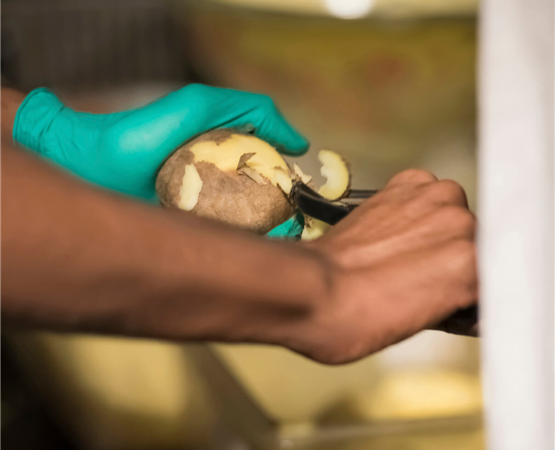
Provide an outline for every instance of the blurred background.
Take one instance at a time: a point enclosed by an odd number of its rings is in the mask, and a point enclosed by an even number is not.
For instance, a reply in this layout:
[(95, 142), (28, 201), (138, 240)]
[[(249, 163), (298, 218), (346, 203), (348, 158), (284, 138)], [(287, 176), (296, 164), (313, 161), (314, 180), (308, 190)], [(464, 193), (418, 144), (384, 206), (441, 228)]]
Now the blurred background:
[[(465, 0), (4, 0), (2, 6), (2, 78), (25, 91), (42, 85), (53, 88), (71, 107), (90, 112), (106, 112), (142, 105), (188, 83), (197, 82), (264, 93), (273, 97), (283, 113), (312, 141), (312, 150), (327, 148), (342, 152), (352, 164), (354, 188), (379, 188), (396, 172), (416, 166), (457, 181), (466, 189), (472, 209), (475, 204), (475, 80), (477, 1)], [(98, 450), (263, 449), (483, 450), (481, 404), (477, 340), (428, 331), (360, 362), (340, 367), (318, 365), (283, 349), (248, 345), (179, 345), (143, 340), (3, 331), (2, 354), (2, 443), (7, 450), (44, 448)], [(313, 150), (300, 163), (308, 174), (320, 172)]]

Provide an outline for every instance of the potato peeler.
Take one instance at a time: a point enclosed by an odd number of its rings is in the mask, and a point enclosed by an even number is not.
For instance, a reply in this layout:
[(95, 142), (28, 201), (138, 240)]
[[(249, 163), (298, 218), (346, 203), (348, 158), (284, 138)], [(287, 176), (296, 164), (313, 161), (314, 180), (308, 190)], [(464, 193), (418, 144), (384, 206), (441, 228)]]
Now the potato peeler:
[[(293, 200), (297, 206), (304, 214), (331, 225), (334, 225), (344, 218), (360, 204), (364, 200), (370, 198), (379, 192), (378, 190), (350, 190), (346, 196), (339, 201), (331, 201), (325, 198), (305, 184), (299, 183), (294, 186), (292, 193)], [(456, 334), (466, 334), (466, 330), (471, 329), (478, 321), (478, 306), (471, 306), (471, 307), (458, 310), (457, 312), (445, 320), (438, 328), (449, 333)]]
[(378, 190), (349, 190), (348, 194), (339, 201), (331, 201), (325, 198), (304, 183), (298, 183), (293, 188), (292, 196), (294, 202), (303, 213), (311, 217), (329, 224), (334, 225), (345, 217), (363, 201), (378, 193)]

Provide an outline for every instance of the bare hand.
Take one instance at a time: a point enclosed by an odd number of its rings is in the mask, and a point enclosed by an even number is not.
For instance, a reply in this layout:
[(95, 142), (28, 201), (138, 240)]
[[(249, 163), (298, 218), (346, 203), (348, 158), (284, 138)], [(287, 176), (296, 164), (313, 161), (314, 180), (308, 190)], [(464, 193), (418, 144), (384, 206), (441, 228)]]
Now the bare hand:
[(307, 245), (329, 260), (331, 277), (330, 288), (333, 293), (330, 300), (322, 302), (311, 319), (301, 326), (289, 346), (299, 352), (324, 363), (335, 364), (353, 361), (409, 337), (426, 328), (446, 328), (441, 323), (459, 309), (471, 306), (477, 302), (477, 280), (475, 258), (475, 217), (468, 209), (465, 193), (459, 185), (451, 181), (439, 181), (430, 173), (418, 170), (409, 170), (396, 175), (379, 194), (365, 202), (325, 236)]

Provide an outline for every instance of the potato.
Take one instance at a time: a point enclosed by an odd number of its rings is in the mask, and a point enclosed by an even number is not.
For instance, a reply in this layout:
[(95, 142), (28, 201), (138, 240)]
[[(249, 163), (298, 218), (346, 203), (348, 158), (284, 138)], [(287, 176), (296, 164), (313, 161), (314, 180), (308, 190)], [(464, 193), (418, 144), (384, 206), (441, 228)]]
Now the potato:
[(262, 234), (266, 233), (292, 216), (295, 208), (288, 196), (295, 176), (279, 153), (267, 143), (251, 135), (241, 133), (230, 129), (217, 129), (204, 134), (188, 143), (173, 153), (160, 170), (156, 182), (156, 190), (163, 206), (177, 208), (192, 212), (199, 216), (217, 220)]
[[(217, 220), (262, 234), (266, 233), (292, 216), (296, 208), (290, 196), (295, 183), (311, 184), (311, 177), (305, 174), (297, 164), (291, 169), (277, 151), (269, 144), (255, 136), (230, 129), (217, 129), (204, 134), (189, 142), (173, 153), (163, 165), (156, 179), (156, 190), (163, 206), (190, 211), (200, 216)], [(318, 157), (322, 164), (321, 174), (328, 180), (319, 190), (320, 194), (331, 200), (338, 200), (348, 192), (350, 185), (350, 174), (348, 165), (342, 157), (330, 150), (321, 150)], [(325, 233), (330, 227), (306, 216), (306, 227), (303, 239), (314, 239)]]

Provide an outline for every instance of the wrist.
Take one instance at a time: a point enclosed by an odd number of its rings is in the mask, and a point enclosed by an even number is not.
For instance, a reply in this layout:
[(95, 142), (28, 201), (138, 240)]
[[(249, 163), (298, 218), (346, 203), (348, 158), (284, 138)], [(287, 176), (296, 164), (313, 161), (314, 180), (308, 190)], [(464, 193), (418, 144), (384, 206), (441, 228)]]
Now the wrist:
[(320, 253), (301, 243), (291, 244), (295, 246), (299, 256), (298, 267), (289, 267), (294, 273), (285, 275), (282, 281), (277, 281), (277, 284), (287, 283), (287, 279), (294, 276), (299, 281), (295, 281), (294, 292), (283, 303), (280, 309), (276, 309), (274, 314), (267, 324), (262, 321), (259, 335), (255, 337), (254, 342), (278, 345), (297, 351), (302, 349), (306, 339), (306, 335), (332, 307), (335, 297), (337, 275), (333, 264)]
[(246, 341), (282, 346), (306, 355), (310, 355), (316, 334), (323, 317), (328, 318), (332, 312), (336, 303), (338, 278), (339, 273), (334, 263), (322, 253), (305, 243), (286, 244), (290, 248), (294, 247), (299, 256), (298, 267), (288, 266), (294, 273), (285, 275), (281, 280), (276, 277), (276, 284), (287, 283), (287, 279), (293, 276), (297, 278), (294, 287), (294, 293), (282, 301), (281, 307), (270, 311), (271, 317), (267, 321), (261, 320), (256, 334), (244, 337)]

